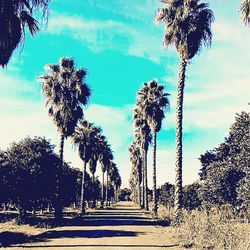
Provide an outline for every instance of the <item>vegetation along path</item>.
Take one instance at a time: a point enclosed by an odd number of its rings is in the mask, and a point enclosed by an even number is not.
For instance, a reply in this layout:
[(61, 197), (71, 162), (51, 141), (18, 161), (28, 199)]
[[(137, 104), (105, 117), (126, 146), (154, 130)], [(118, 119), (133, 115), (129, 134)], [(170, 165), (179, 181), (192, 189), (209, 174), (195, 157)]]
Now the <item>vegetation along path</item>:
[(31, 242), (18, 245), (9, 249), (84, 249), (167, 249), (180, 250), (181, 248), (177, 246), (174, 236), (174, 229), (170, 227), (162, 227), (147, 213), (135, 206), (130, 202), (120, 202), (115, 206), (105, 210), (98, 210), (89, 213), (82, 219), (79, 218), (78, 222), (61, 227), (54, 228), (34, 237)]

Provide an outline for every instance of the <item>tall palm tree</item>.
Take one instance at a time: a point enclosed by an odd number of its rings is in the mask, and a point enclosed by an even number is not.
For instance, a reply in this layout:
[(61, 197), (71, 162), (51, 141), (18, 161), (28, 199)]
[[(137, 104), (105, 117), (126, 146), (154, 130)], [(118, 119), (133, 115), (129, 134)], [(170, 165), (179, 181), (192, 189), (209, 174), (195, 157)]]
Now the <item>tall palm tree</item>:
[(136, 130), (136, 134), (135, 136), (140, 146), (141, 154), (142, 152), (143, 166), (143, 202), (142, 207), (146, 209), (147, 210), (149, 210), (148, 203), (148, 189), (147, 168), (147, 155), (149, 144), (151, 143), (152, 137), (149, 125), (143, 115), (143, 111), (137, 98), (137, 105), (134, 111), (134, 122)]
[(89, 168), (90, 172), (92, 175), (92, 180), (93, 188), (92, 190), (93, 194), (92, 194), (93, 196), (91, 208), (95, 208), (96, 206), (96, 201), (94, 191), (95, 175), (97, 164), (97, 158), (98, 156), (95, 151), (91, 156), (90, 160), (89, 161)]
[(250, 0), (245, 0), (241, 3), (240, 8), (241, 18), (245, 25), (248, 26), (250, 23)]
[(111, 184), (115, 169), (117, 168), (115, 163), (112, 161), (109, 162), (111, 163), (107, 166), (106, 173), (106, 196), (105, 205), (106, 207), (109, 206), (110, 202), (109, 198), (112, 198), (110, 197), (109, 196), (109, 188), (110, 184)]
[(165, 109), (169, 107), (170, 103), (168, 98), (169, 94), (164, 92), (164, 86), (157, 83), (157, 81), (153, 80), (148, 83), (144, 83), (144, 85), (138, 94), (140, 104), (143, 109), (143, 114), (149, 125), (151, 130), (154, 134), (153, 139), (153, 209), (153, 213), (156, 217), (157, 213), (157, 207), (156, 186), (156, 142), (157, 134), (160, 130), (162, 125), (162, 121), (165, 116), (164, 113)]
[[(87, 105), (91, 93), (90, 89), (86, 83), (85, 79), (87, 72), (83, 68), (76, 70), (74, 64), (74, 60), (70, 58), (62, 58), (59, 65), (55, 64), (47, 65), (47, 73), (39, 77), (42, 82), (42, 88), (46, 101), (46, 105), (48, 108), (48, 112), (56, 126), (60, 136), (60, 162), (61, 160), (60, 168), (62, 171), (63, 163), (63, 158), (64, 140), (73, 134), (78, 121), (83, 118), (83, 106)], [(55, 213), (55, 217), (59, 220), (62, 216), (62, 209), (60, 189), (60, 175), (57, 178), (57, 192)]]
[(117, 200), (117, 193), (118, 189), (121, 185), (121, 179), (118, 168), (117, 168), (116, 164), (112, 164), (112, 168), (110, 169), (113, 171), (110, 171), (110, 181), (112, 185), (114, 188), (114, 202), (118, 201)]
[(102, 193), (101, 208), (105, 207), (104, 206), (104, 198), (105, 196), (104, 181), (105, 183), (104, 178), (105, 172), (106, 172), (110, 163), (113, 159), (113, 154), (111, 148), (111, 146), (107, 143), (106, 139), (103, 138), (103, 141), (101, 143), (101, 147), (102, 149), (99, 155), (99, 161), (101, 165), (102, 175)]
[(135, 141), (133, 141), (129, 148), (130, 158), (130, 160), (132, 164), (131, 175), (133, 178), (133, 182), (136, 182), (132, 185), (136, 187), (136, 196), (137, 194), (136, 201), (136, 202), (140, 207), (142, 203), (141, 189), (142, 175), (142, 159), (140, 149), (137, 142)]
[(118, 170), (114, 178), (115, 195), (115, 203), (119, 202), (118, 201), (118, 192), (122, 184), (122, 183), (121, 177)]
[(2, 67), (6, 67), (12, 55), (13, 51), (17, 48), (19, 44), (23, 43), (25, 39), (25, 30), (27, 26), (31, 35), (34, 36), (39, 30), (39, 24), (37, 20), (33, 17), (33, 11), (41, 10), (43, 18), (47, 19), (48, 13), (48, 5), (51, 0), (0, 0), (0, 54), (0, 64)]
[(201, 3), (200, 0), (164, 0), (161, 2), (165, 2), (166, 7), (159, 10), (156, 19), (156, 21), (165, 23), (165, 28), (164, 45), (167, 47), (174, 45), (180, 57), (180, 63), (177, 98), (176, 111), (176, 177), (175, 186), (176, 184), (175, 193), (175, 206), (176, 222), (180, 218), (182, 205), (182, 145), (183, 101), (185, 80), (186, 68), (188, 63), (201, 49), (203, 45), (207, 46), (211, 45), (212, 37), (211, 28), (211, 24), (214, 20), (213, 12), (209, 8), (207, 3)]
[(78, 149), (79, 155), (83, 162), (82, 179), (81, 193), (80, 210), (80, 214), (85, 214), (85, 187), (86, 167), (87, 163), (88, 163), (93, 155), (93, 144), (95, 144), (97, 135), (101, 133), (102, 132), (101, 128), (94, 126), (94, 124), (89, 122), (85, 120), (86, 121), (80, 121), (79, 125), (77, 126), (75, 131), (73, 135), (73, 144), (78, 147)]

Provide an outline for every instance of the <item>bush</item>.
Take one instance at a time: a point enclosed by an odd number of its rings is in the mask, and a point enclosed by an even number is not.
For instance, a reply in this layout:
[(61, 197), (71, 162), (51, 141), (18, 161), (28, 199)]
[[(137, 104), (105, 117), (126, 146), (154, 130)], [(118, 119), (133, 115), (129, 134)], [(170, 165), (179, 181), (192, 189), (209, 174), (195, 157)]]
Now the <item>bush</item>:
[(232, 211), (231, 207), (223, 207), (225, 208), (215, 209), (215, 208), (210, 211), (200, 211), (194, 210), (190, 212), (186, 211), (183, 212), (183, 222), (177, 230), (178, 240), (180, 245), (187, 247), (193, 247), (198, 250), (201, 249), (226, 250), (245, 250), (249, 249), (250, 245), (250, 234), (249, 236), (250, 225), (247, 223), (243, 223), (242, 219), (235, 217)]

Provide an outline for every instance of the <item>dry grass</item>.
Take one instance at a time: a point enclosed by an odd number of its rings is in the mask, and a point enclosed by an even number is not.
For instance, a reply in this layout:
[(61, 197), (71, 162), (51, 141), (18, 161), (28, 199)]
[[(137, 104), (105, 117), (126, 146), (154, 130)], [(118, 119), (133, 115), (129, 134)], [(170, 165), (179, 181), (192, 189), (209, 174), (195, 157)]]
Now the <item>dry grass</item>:
[(29, 236), (39, 234), (44, 232), (48, 229), (44, 228), (35, 227), (28, 225), (18, 225), (14, 220), (3, 223), (0, 223), (0, 233), (5, 232), (16, 232), (25, 234)]
[(217, 250), (250, 250), (250, 227), (249, 223), (238, 220), (234, 218), (228, 212), (224, 210), (215, 209), (208, 213), (205, 211), (194, 211), (190, 212), (184, 211), (183, 216), (183, 224), (177, 229), (177, 233), (180, 245), (188, 247), (192, 247), (198, 250), (210, 249)]

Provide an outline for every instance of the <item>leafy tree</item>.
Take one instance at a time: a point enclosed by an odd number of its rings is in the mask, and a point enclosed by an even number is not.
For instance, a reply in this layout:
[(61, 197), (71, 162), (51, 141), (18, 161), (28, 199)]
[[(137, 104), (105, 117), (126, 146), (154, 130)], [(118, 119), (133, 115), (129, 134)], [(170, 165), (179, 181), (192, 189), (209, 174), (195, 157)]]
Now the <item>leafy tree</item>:
[(229, 136), (225, 138), (225, 142), (222, 143), (217, 147), (208, 153), (201, 155), (200, 159), (202, 164), (201, 175), (203, 182), (201, 190), (203, 195), (203, 204), (207, 206), (217, 205), (221, 205), (228, 202), (234, 206), (239, 206), (245, 209), (250, 208), (249, 195), (250, 181), (249, 183), (250, 171), (250, 138), (249, 134), (250, 122), (250, 118), (249, 113), (243, 112), (236, 115), (236, 120), (230, 128)]
[(143, 114), (154, 136), (153, 137), (153, 213), (156, 217), (157, 213), (157, 209), (156, 186), (156, 145), (157, 133), (161, 130), (162, 122), (165, 116), (164, 112), (165, 112), (166, 108), (169, 108), (169, 102), (168, 98), (169, 94), (164, 91), (164, 86), (157, 83), (157, 81), (153, 80), (148, 83), (144, 83), (144, 85), (141, 89), (138, 94), (138, 101), (142, 109)]
[(203, 45), (210, 45), (212, 40), (211, 25), (214, 19), (213, 12), (208, 8), (208, 4), (199, 2), (201, 0), (163, 0), (167, 7), (159, 9), (156, 21), (165, 23), (166, 26), (164, 38), (164, 45), (167, 47), (174, 45), (180, 57), (180, 63), (176, 110), (176, 177), (175, 190), (175, 208), (176, 222), (178, 223), (181, 213), (181, 209), (183, 204), (182, 199), (182, 149), (183, 117), (183, 103), (184, 91), (186, 68), (188, 63), (201, 49)]
[[(60, 135), (60, 149), (61, 169), (63, 165), (63, 156), (64, 140), (73, 134), (78, 121), (83, 117), (83, 106), (87, 105), (90, 94), (90, 90), (85, 81), (86, 74), (87, 74), (86, 70), (82, 68), (78, 70), (75, 69), (74, 60), (70, 58), (62, 58), (59, 65), (55, 64), (47, 65), (47, 73), (38, 78), (42, 81), (42, 88), (46, 101), (46, 105), (48, 108), (48, 112), (56, 126)], [(57, 181), (57, 186), (58, 190), (57, 195), (57, 207), (55, 213), (55, 217), (59, 220), (62, 216), (62, 209), (60, 189), (60, 172)]]
[(130, 199), (131, 191), (130, 189), (126, 188), (122, 189), (119, 191), (119, 193), (118, 197), (120, 201), (125, 201), (129, 199)]
[(33, 37), (39, 30), (39, 25), (38, 21), (34, 17), (34, 11), (41, 10), (43, 18), (47, 19), (48, 9), (48, 5), (51, 0), (1, 0), (0, 3), (0, 57), (0, 65), (3, 67), (7, 66), (10, 59), (14, 50), (18, 47), (18, 45), (23, 43), (25, 39), (25, 29), (28, 28), (29, 32)]
[(200, 195), (200, 189), (201, 185), (199, 182), (195, 182), (189, 185), (184, 186), (183, 191), (183, 205), (185, 209), (190, 210), (196, 209), (200, 207), (202, 201)]
[(168, 182), (165, 183), (165, 184), (160, 187), (159, 192), (159, 203), (162, 204), (170, 209), (172, 207), (174, 207), (174, 185)]

